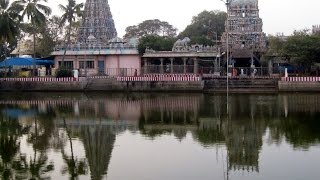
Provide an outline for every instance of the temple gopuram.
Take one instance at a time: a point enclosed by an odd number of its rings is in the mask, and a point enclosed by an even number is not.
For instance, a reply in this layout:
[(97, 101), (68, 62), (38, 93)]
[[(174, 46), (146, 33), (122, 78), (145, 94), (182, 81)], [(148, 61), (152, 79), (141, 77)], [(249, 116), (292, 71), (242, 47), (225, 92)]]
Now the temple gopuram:
[(64, 61), (62, 61), (65, 50), (65, 45), (63, 44), (57, 46), (52, 54), (55, 58), (55, 68), (59, 68), (63, 62), (65, 68), (79, 70), (80, 76), (94, 76), (98, 75), (117, 76), (131, 76), (136, 72), (134, 71), (140, 72), (141, 60), (137, 49), (138, 41), (133, 38), (128, 40), (124, 40), (118, 37), (113, 18), (107, 0), (86, 0), (83, 18), (78, 33), (77, 40), (68, 45)]
[(262, 29), (263, 24), (262, 20), (259, 16), (259, 11), (258, 0), (231, 0), (228, 6), (228, 17), (225, 26), (225, 33), (223, 34), (221, 39), (222, 43), (222, 48), (225, 52), (227, 49), (227, 36), (229, 36), (228, 40), (229, 44), (230, 56), (229, 65), (233, 65), (235, 67), (251, 67), (260, 66), (260, 62), (261, 54), (266, 51), (266, 36)]

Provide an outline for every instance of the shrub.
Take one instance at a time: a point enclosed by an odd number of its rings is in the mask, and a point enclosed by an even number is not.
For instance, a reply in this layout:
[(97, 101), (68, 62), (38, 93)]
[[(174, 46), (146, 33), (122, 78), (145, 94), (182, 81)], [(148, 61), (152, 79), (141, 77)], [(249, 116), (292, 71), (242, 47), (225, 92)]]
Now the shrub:
[(72, 70), (68, 69), (59, 69), (56, 74), (57, 79), (58, 78), (63, 77), (73, 77), (73, 75)]

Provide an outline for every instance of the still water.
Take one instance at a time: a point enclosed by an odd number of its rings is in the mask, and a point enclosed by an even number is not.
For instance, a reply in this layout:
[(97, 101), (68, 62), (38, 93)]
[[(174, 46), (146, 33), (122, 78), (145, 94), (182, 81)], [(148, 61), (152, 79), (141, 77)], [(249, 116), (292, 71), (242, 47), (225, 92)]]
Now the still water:
[(1, 93), (0, 98), (0, 179), (89, 179), (98, 180), (102, 179), (115, 180), (210, 180), (307, 180), (320, 179), (320, 94), (243, 95), (230, 95), (230, 112), (228, 117), (226, 111), (226, 96), (222, 94), (215, 95), (191, 94), (104, 94), (31, 93), (19, 94)]

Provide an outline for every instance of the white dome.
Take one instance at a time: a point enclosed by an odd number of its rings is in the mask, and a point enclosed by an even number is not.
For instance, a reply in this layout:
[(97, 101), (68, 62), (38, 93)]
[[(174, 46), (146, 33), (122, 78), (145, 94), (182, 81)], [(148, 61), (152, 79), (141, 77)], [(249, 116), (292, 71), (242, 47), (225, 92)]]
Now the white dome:
[(124, 43), (126, 42), (122, 39), (118, 37), (116, 37), (110, 40), (109, 41), (110, 44), (119, 43)]
[(89, 34), (88, 40), (95, 40), (96, 38), (91, 34), (90, 36)]

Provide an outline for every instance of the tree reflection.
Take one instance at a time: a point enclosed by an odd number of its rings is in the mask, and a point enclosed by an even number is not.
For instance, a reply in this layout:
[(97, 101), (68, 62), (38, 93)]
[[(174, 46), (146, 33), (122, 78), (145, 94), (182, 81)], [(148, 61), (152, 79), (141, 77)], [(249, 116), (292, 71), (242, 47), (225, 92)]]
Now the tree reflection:
[(64, 148), (65, 147), (61, 147), (61, 152), (63, 159), (66, 164), (66, 167), (62, 169), (62, 174), (64, 174), (67, 172), (69, 173), (70, 177), (71, 180), (73, 180), (78, 179), (79, 175), (83, 175), (87, 174), (87, 165), (85, 160), (78, 160), (78, 158), (75, 158), (74, 155), (73, 146), (70, 129), (67, 126), (65, 118), (63, 118), (64, 127), (67, 133), (68, 138), (70, 145), (70, 150), (71, 156), (69, 156), (65, 153)]
[(1, 156), (0, 163), (0, 170), (2, 179), (13, 179), (19, 175), (20, 173), (16, 172), (20, 169), (19, 166), (20, 162), (15, 160), (15, 158), (19, 156), (20, 143), (20, 139), (19, 139), (23, 134), (27, 133), (29, 128), (28, 127), (24, 127), (20, 125), (17, 119), (10, 118), (4, 115), (0, 115), (0, 158)]
[(39, 121), (37, 117), (34, 118), (34, 123), (32, 131), (29, 133), (28, 137), (27, 142), (32, 144), (34, 153), (32, 158), (32, 156), (31, 155), (29, 161), (26, 165), (26, 169), (28, 169), (28, 176), (32, 179), (46, 179), (48, 178), (47, 173), (54, 170), (54, 166), (53, 163), (48, 164), (47, 161), (48, 159), (46, 151), (48, 147), (48, 143), (49, 137), (50, 137), (53, 130), (52, 127), (45, 125), (41, 124), (45, 121), (43, 121), (43, 118), (39, 126)]

